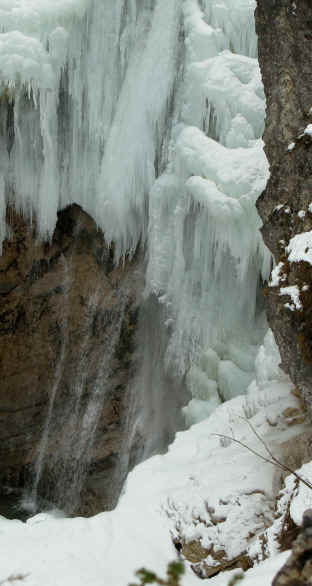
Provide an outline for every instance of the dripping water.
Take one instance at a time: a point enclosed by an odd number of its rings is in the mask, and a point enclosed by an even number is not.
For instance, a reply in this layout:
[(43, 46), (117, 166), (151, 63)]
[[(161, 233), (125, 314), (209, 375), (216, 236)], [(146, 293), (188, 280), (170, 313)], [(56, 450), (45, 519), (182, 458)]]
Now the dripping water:
[(55, 402), (58, 389), (60, 384), (65, 362), (68, 339), (68, 293), (71, 283), (71, 276), (70, 265), (63, 254), (61, 261), (63, 266), (64, 278), (64, 289), (67, 301), (65, 318), (62, 324), (61, 335), (61, 349), (56, 368), (55, 378), (50, 396), (48, 410), (41, 438), (38, 449), (34, 467), (34, 477), (32, 486), (29, 492), (27, 490), (21, 502), (22, 509), (31, 512), (36, 512), (39, 507), (39, 500), (38, 489), (44, 468), (48, 445), (51, 421), (53, 416)]

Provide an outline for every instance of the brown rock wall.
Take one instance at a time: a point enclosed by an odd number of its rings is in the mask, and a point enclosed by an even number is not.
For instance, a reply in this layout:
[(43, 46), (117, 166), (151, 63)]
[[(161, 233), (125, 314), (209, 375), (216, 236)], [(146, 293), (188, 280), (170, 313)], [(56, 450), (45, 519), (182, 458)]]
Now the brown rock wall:
[[(256, 15), (256, 26), (259, 42), (259, 57), (267, 103), (267, 116), (264, 136), (265, 150), (270, 166), (271, 175), (266, 189), (258, 201), (258, 209), (264, 223), (262, 232), (265, 242), (274, 255), (276, 263), (283, 262), (283, 279), (278, 286), (266, 288), (266, 297), (269, 323), (274, 333), (280, 350), (283, 368), (301, 389), (312, 406), (312, 348), (311, 344), (312, 324), (312, 267), (306, 263), (288, 263), (286, 248), (291, 238), (297, 234), (312, 230), (312, 214), (308, 207), (312, 200), (312, 140), (303, 134), (304, 129), (312, 122), (312, 5), (310, 0), (258, 0)], [(299, 288), (301, 308), (290, 308), (291, 302), (289, 295), (282, 295), (280, 288), (294, 285)], [(288, 148), (293, 142), (293, 148)]]
[[(36, 237), (35, 224), (31, 229), (27, 222), (11, 208), (7, 211), (13, 238), (4, 242), (3, 254), (0, 258), (0, 489), (24, 487), (30, 480), (53, 393), (55, 398), (45, 461), (46, 472), (50, 483), (56, 482), (55, 475), (61, 474), (62, 465), (68, 466), (68, 454), (63, 464), (57, 461), (57, 450), (62, 448), (72, 432), (74, 424), (73, 411), (77, 408), (82, 418), (95, 387), (105, 394), (105, 400), (100, 399), (101, 411), (96, 422), (97, 428), (94, 444), (88, 456), (90, 465), (87, 484), (84, 489), (84, 503), (81, 510), (88, 512), (112, 505), (118, 496), (115, 469), (123, 439), (123, 423), (127, 399), (127, 389), (134, 367), (133, 353), (139, 301), (143, 281), (141, 265), (138, 256), (119, 266), (113, 265), (113, 250), (106, 245), (103, 235), (94, 222), (79, 206), (72, 205), (59, 213), (54, 235), (51, 244), (39, 242)], [(39, 490), (49, 498), (50, 488), (43, 482)], [(80, 404), (75, 403), (76, 393), (80, 393)]]

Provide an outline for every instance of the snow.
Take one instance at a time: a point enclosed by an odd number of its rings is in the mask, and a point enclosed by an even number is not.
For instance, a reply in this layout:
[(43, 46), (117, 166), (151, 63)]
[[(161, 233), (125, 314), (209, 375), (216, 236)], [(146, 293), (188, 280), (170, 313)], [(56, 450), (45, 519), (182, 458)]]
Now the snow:
[(286, 275), (283, 275), (282, 271), (284, 266), (284, 262), (279, 262), (274, 268), (272, 271), (270, 278), (269, 285), (271, 287), (275, 287), (279, 285), (280, 281), (282, 281), (286, 279)]
[[(257, 355), (257, 379), (252, 383), (247, 396), (240, 396), (218, 407), (213, 414), (187, 431), (179, 433), (166, 455), (153, 457), (138, 466), (130, 474), (116, 510), (87, 519), (79, 518), (64, 518), (58, 512), (42, 513), (25, 522), (0, 519), (0, 581), (15, 574), (26, 574), (25, 586), (64, 585), (123, 586), (133, 580), (135, 570), (144, 566), (165, 576), (166, 564), (177, 556), (171, 537), (186, 541), (199, 540), (204, 548), (214, 544), (215, 552), (223, 548), (230, 559), (250, 548), (250, 554), (256, 551), (255, 543), (273, 519), (275, 488), (278, 483), (276, 469), (233, 441), (225, 442), (213, 434), (225, 434), (243, 442), (258, 452), (267, 455), (263, 447), (249, 426), (248, 421), (278, 456), (280, 444), (299, 434), (302, 426), (286, 426), (282, 414), (286, 407), (296, 406), (296, 399), (291, 393), (292, 386), (278, 368), (279, 356), (271, 333), (267, 333), (264, 345)], [(281, 554), (247, 571), (244, 584), (268, 586), (288, 554)], [(300, 487), (292, 503), (291, 513), (296, 523), (300, 522), (304, 508), (311, 505), (311, 493)], [(187, 572), (182, 582), (183, 586), (194, 586), (200, 582), (187, 564)], [(225, 573), (211, 579), (212, 586), (225, 585), (232, 573)], [(311, 474), (311, 464), (304, 466), (300, 472), (308, 478)], [(291, 492), (294, 480), (290, 476), (286, 481), (286, 493)], [(255, 538), (250, 541), (248, 535), (255, 532)]]
[(285, 306), (292, 310), (296, 309), (298, 310), (302, 309), (302, 304), (300, 300), (300, 292), (298, 286), (294, 285), (293, 286), (281, 287), (280, 290), (280, 295), (287, 295), (291, 297), (292, 303), (290, 304), (285, 304)]
[[(294, 476), (287, 477), (285, 484), (286, 486), (284, 493), (293, 494), (290, 505), (290, 516), (296, 525), (301, 525), (304, 512), (312, 507), (312, 496), (311, 489), (302, 483), (296, 483)], [(312, 474), (312, 462), (309, 462), (297, 470), (297, 474), (301, 477), (311, 482)]]
[(286, 253), (288, 254), (288, 258), (289, 262), (297, 262), (304, 261), (312, 265), (312, 231), (309, 231), (298, 234), (291, 239), (286, 249)]
[[(275, 556), (279, 550), (278, 537), (286, 520), (288, 513), (294, 523), (299, 527), (302, 523), (303, 513), (312, 506), (312, 496), (311, 489), (306, 486), (303, 482), (299, 482), (297, 477), (296, 479), (294, 475), (290, 475), (285, 478), (285, 484), (278, 495), (275, 518), (273, 523), (266, 532), (265, 537), (265, 546), (266, 554), (271, 557)], [(312, 467), (310, 461), (295, 472), (305, 481), (311, 482)], [(258, 560), (263, 559), (263, 554), (259, 549), (258, 556)]]
[[(25, 523), (0, 521), (0, 538), (2, 559), (0, 573), (1, 579), (16, 573), (28, 574), (26, 585), (33, 586), (41, 584), (98, 584), (107, 583), (118, 586), (129, 583), (135, 570), (143, 565), (163, 574), (168, 561), (176, 556), (169, 536), (179, 527), (184, 538), (190, 540), (201, 537), (204, 547), (212, 542), (226, 546), (229, 555), (237, 555), (245, 548), (247, 535), (250, 530), (260, 530), (264, 527), (259, 519), (259, 514), (271, 514), (270, 501), (273, 470), (234, 444), (225, 449), (210, 434), (216, 431), (229, 433), (228, 412), (242, 413), (242, 400), (234, 401), (215, 413), (213, 418), (178, 436), (167, 456), (153, 458), (136, 468), (129, 477), (125, 493), (115, 511), (102, 514), (90, 519), (62, 519), (42, 514)], [(226, 514), (227, 519), (217, 530), (214, 525), (206, 527), (207, 503), (214, 508), (216, 517)], [(237, 438), (244, 437), (246, 424), (237, 425), (234, 414), (231, 420)], [(191, 578), (185, 580), (186, 586), (198, 580)], [(263, 490), (266, 496), (251, 493), (257, 490)], [(232, 473), (225, 478), (224, 471), (230, 468)], [(202, 522), (194, 521), (200, 517)]]
[[(286, 561), (289, 555), (288, 551), (278, 555), (272, 559), (267, 560), (260, 565), (262, 566), (257, 566), (247, 571), (245, 575), (242, 584), (245, 586), (271, 586), (272, 581), (276, 574)], [(212, 586), (227, 586), (231, 577), (238, 573), (235, 571), (231, 571), (211, 579)]]
[[(184, 121), (195, 124), (194, 113), (202, 116), (202, 105), (206, 99), (209, 104), (210, 113), (213, 112), (215, 131), (219, 141), (229, 147), (234, 148), (243, 146), (248, 147), (250, 141), (263, 135), (264, 101), (261, 94), (262, 86), (258, 65), (256, 60), (249, 57), (235, 54), (227, 50), (225, 50), (216, 56), (203, 61), (192, 63), (188, 69), (186, 82), (188, 87), (187, 104), (184, 114)], [(207, 113), (206, 125), (209, 123), (209, 113)], [(196, 120), (198, 126), (202, 120)], [(188, 105), (192, 103), (192, 108)]]
[(307, 125), (307, 126), (304, 131), (304, 134), (312, 137), (312, 124), (311, 124)]

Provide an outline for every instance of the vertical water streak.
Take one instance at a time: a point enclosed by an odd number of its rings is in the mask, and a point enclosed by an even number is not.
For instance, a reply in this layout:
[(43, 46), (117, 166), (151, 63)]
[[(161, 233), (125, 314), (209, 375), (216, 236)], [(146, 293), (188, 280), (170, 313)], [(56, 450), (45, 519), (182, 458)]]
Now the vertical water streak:
[(62, 324), (62, 338), (60, 355), (56, 366), (55, 377), (49, 399), (48, 413), (46, 417), (42, 434), (38, 448), (34, 468), (34, 475), (31, 490), (24, 495), (22, 502), (22, 507), (27, 510), (32, 511), (36, 511), (39, 507), (38, 489), (41, 478), (44, 471), (45, 459), (49, 456), (48, 451), (48, 445), (50, 433), (50, 427), (53, 416), (55, 403), (56, 398), (65, 365), (66, 354), (68, 341), (68, 293), (72, 280), (70, 266), (65, 256), (62, 256), (62, 264), (65, 275), (63, 283), (67, 302), (65, 319)]
[(7, 234), (6, 217), (6, 209), (5, 186), (5, 180), (2, 174), (0, 174), (0, 242), (1, 240), (0, 249), (0, 255), (2, 252), (2, 243), (4, 240)]
[[(81, 393), (74, 395), (74, 413), (69, 422), (65, 422), (67, 433), (58, 447), (56, 468), (61, 474), (57, 483), (54, 495), (54, 499), (58, 506), (69, 512), (74, 511), (79, 504), (83, 487), (91, 460), (95, 437), (101, 412), (110, 388), (110, 378), (112, 373), (114, 356), (120, 336), (126, 304), (126, 297), (120, 297), (118, 316), (112, 316), (112, 322), (106, 337), (105, 352), (98, 367), (98, 372), (87, 401), (85, 405), (81, 405)], [(86, 371), (83, 375), (86, 379), (88, 373), (88, 367), (85, 363)], [(72, 435), (67, 432), (72, 430)], [(76, 386), (74, 383), (74, 391)]]

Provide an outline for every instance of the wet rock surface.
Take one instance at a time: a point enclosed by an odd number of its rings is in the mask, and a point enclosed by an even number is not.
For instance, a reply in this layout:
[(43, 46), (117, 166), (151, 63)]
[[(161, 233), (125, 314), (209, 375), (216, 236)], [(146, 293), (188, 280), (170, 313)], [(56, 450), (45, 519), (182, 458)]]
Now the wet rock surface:
[[(307, 262), (289, 262), (287, 249), (290, 239), (300, 233), (312, 230), (312, 211), (309, 207), (312, 200), (312, 137), (303, 132), (312, 121), (312, 98), (311, 94), (312, 74), (311, 56), (312, 42), (312, 8), (310, 0), (299, 0), (295, 2), (288, 0), (258, 0), (256, 12), (256, 25), (259, 41), (259, 58), (267, 102), (267, 115), (264, 137), (265, 151), (269, 161), (271, 174), (266, 190), (258, 200), (258, 209), (264, 223), (262, 231), (265, 242), (273, 254), (277, 265), (282, 262), (279, 281), (266, 289), (268, 319), (279, 347), (283, 368), (303, 393), (311, 410), (312, 400), (312, 348), (311, 343), (312, 321), (312, 266)], [(280, 288), (297, 287), (298, 295), (297, 304)]]
[[(51, 244), (37, 241), (35, 230), (14, 210), (8, 208), (8, 218), (12, 237), (4, 242), (0, 266), (0, 491), (17, 490), (29, 485), (34, 475), (34, 463), (38, 457), (38, 449), (51, 403), (51, 394), (56, 393), (43, 464), (47, 480), (37, 487), (44, 497), (49, 498), (51, 487), (70, 460), (70, 454), (56, 456), (58, 449), (74, 432), (73, 410), (83, 416), (94, 389), (106, 393), (97, 419), (93, 445), (85, 447), (89, 450), (87, 480), (84, 484), (79, 511), (88, 514), (113, 506), (119, 493), (121, 479), (115, 471), (124, 440), (128, 384), (135, 368), (134, 343), (143, 278), (141, 264), (138, 255), (116, 267), (113, 262), (114, 250), (106, 245), (103, 235), (94, 222), (79, 206), (73, 205), (58, 213), (57, 224)], [(79, 405), (73, 403), (73, 395), (80, 393)], [(69, 473), (68, 484), (73, 481)], [(103, 368), (106, 359), (108, 369)]]

